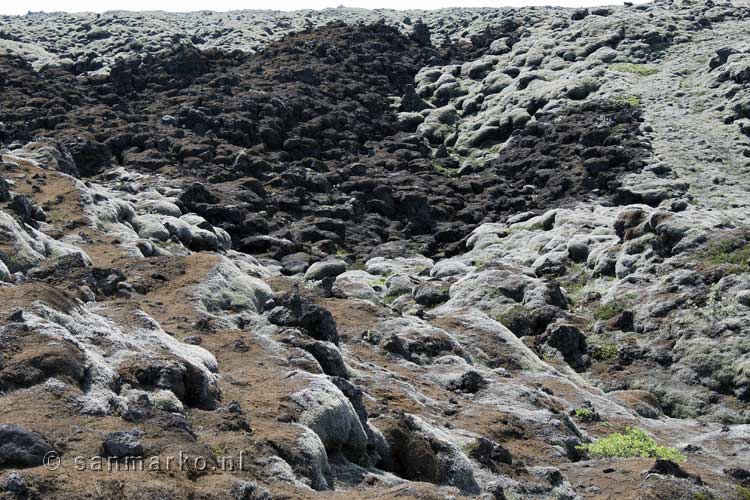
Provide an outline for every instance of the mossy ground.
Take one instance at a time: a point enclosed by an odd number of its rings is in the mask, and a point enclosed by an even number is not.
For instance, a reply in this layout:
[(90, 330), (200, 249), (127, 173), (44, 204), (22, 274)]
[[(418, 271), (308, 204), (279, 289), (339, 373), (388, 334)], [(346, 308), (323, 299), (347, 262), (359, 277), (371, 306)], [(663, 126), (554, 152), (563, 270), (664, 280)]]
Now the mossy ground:
[(652, 66), (643, 64), (625, 63), (617, 63), (609, 66), (609, 69), (613, 71), (620, 72), (636, 74), (642, 76), (649, 76), (655, 74), (659, 72), (659, 68)]

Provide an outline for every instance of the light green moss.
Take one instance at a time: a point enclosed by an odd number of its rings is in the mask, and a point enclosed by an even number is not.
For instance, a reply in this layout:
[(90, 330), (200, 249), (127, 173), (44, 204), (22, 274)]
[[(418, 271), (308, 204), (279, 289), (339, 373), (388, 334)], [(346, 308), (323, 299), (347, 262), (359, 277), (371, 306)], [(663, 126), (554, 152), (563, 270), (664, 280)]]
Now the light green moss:
[(627, 96), (619, 96), (612, 99), (613, 102), (618, 105), (624, 106), (626, 105), (632, 107), (637, 107), (641, 105), (640, 97), (633, 95), (629, 95)]
[(636, 74), (642, 76), (649, 76), (658, 73), (659, 71), (658, 67), (643, 64), (627, 63), (617, 63), (609, 65), (609, 69), (613, 71), (627, 73)]

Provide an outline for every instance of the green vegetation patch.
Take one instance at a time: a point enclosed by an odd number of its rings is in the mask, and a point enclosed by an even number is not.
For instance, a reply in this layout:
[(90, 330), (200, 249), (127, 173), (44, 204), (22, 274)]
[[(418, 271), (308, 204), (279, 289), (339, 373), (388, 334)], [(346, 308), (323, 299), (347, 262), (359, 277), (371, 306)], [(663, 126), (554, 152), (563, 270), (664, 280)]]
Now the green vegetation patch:
[(598, 361), (611, 361), (618, 358), (620, 349), (616, 343), (611, 342), (609, 343), (604, 343), (600, 345), (595, 349), (594, 356)]
[(750, 488), (743, 487), (741, 486), (737, 486), (736, 489), (736, 498), (739, 500), (750, 500)]
[(642, 76), (649, 76), (659, 72), (659, 68), (652, 66), (643, 64), (627, 63), (616, 63), (609, 66), (609, 69), (613, 71), (620, 72), (636, 74)]
[(641, 102), (639, 97), (635, 95), (629, 95), (627, 96), (617, 97), (613, 99), (613, 102), (618, 105), (624, 106), (637, 107), (641, 105)]
[(458, 177), (458, 169), (454, 168), (445, 167), (438, 164), (433, 164), (434, 168), (436, 172), (444, 176), (451, 177)]
[(594, 319), (606, 321), (616, 316), (625, 310), (625, 306), (617, 301), (613, 301), (606, 304), (599, 305), (593, 312)]
[(379, 287), (385, 287), (386, 285), (387, 278), (385, 277), (380, 277), (378, 278), (367, 281), (368, 285), (374, 288)]
[(628, 427), (624, 433), (614, 433), (597, 441), (579, 446), (581, 450), (586, 451), (592, 458), (632, 458), (637, 457), (670, 460), (676, 462), (685, 461), (685, 456), (679, 453), (675, 448), (658, 445), (644, 430), (636, 427)]
[(697, 254), (697, 259), (708, 266), (725, 268), (727, 272), (733, 274), (750, 271), (750, 246), (744, 242), (740, 241), (727, 239), (709, 243), (708, 248)]
[(574, 411), (574, 415), (579, 418), (586, 419), (591, 418), (593, 415), (593, 411), (588, 408), (584, 408), (580, 407), (582, 408), (576, 408)]

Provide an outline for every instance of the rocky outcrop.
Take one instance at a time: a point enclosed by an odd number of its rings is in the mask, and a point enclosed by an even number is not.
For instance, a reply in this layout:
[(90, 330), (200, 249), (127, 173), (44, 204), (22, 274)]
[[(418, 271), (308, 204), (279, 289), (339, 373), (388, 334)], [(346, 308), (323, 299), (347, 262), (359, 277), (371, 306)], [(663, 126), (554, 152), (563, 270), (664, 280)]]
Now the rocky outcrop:
[[(297, 12), (43, 14), (0, 19), (0, 423), (0, 496), (59, 498), (448, 498), (734, 498), (748, 488), (750, 287), (747, 83), (747, 7), (724, 2), (659, 2), (585, 9), (542, 8), (405, 11), (338, 9)], [(106, 457), (103, 468), (80, 471), (80, 457)]]

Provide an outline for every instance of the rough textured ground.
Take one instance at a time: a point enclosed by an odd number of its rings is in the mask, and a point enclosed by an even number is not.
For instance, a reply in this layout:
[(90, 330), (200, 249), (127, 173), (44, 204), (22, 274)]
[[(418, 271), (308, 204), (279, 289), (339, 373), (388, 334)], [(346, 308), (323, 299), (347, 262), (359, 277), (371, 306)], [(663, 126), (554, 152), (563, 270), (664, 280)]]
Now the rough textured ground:
[[(742, 2), (662, 2), (584, 10), (549, 8), (408, 11), (334, 9), (296, 12), (41, 14), (0, 19), (0, 498), (226, 498), (743, 499), (750, 497), (750, 47), (750, 8)], [(685, 456), (680, 464), (645, 458), (599, 458), (580, 447), (634, 426)]]

